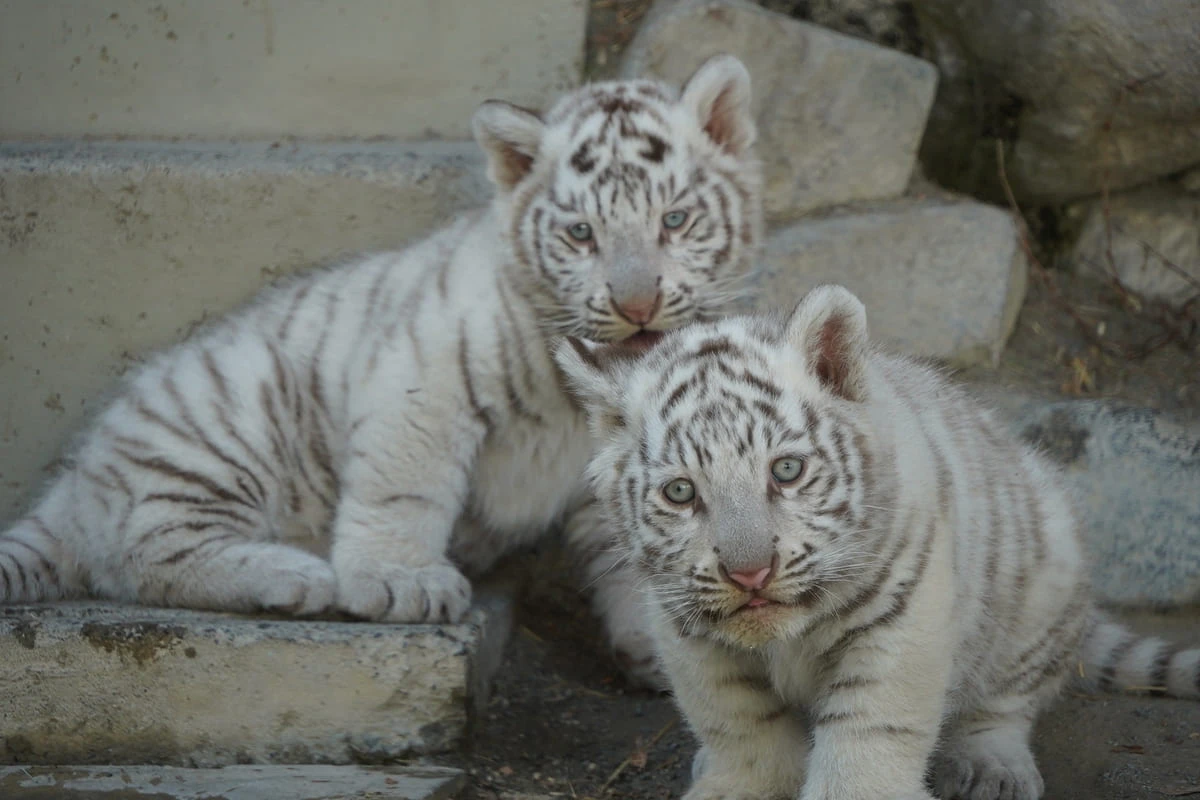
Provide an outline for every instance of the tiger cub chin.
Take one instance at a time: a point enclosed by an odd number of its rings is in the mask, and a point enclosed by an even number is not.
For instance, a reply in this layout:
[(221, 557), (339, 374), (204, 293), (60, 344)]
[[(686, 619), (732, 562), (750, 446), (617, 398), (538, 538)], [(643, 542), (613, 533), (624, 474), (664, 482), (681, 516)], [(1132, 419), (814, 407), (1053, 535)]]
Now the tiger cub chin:
[(224, 610), (276, 609), (304, 615), (332, 607), (369, 619), (407, 622), (461, 619), (471, 599), (468, 579), (557, 523), (564, 523), (570, 542), (587, 564), (597, 606), (629, 664), (650, 678), (654, 660), (632, 597), (633, 578), (616, 560), (582, 479), (591, 444), (582, 412), (565, 391), (551, 354), (556, 336), (577, 335), (604, 341), (641, 342), (690, 320), (715, 317), (741, 289), (761, 232), (760, 190), (748, 72), (736, 58), (721, 55), (704, 62), (681, 89), (648, 80), (596, 83), (568, 93), (543, 115), (493, 100), (478, 108), (472, 123), (496, 191), (492, 207), (457, 220), (422, 243), (292, 279), (141, 368), (91, 426), (38, 504), (0, 538), (0, 603), (30, 602), (87, 595), (132, 602)]
[(1092, 611), (1072, 505), (1053, 468), (961, 390), (924, 366), (871, 349), (863, 305), (844, 288), (823, 286), (808, 295), (789, 318), (761, 316), (694, 325), (671, 334), (639, 360), (573, 341), (556, 355), (587, 410), (598, 447), (588, 476), (643, 577), (652, 634), (677, 701), (702, 744), (687, 799), (788, 797), (821, 800), (942, 797), (976, 800), (1033, 800), (1044, 788), (1028, 743), (1033, 720), (1079, 664), (1106, 687), (1140, 687), (1187, 697), (1200, 697), (1200, 652), (1136, 637)]

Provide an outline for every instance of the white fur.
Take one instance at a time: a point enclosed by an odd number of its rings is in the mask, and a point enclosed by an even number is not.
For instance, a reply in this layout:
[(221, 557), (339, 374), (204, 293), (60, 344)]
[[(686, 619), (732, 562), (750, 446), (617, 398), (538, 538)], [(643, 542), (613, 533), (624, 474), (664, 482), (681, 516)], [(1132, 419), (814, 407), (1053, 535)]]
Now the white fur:
[[(626, 565), (608, 562), (610, 533), (595, 514), (581, 476), (591, 446), (583, 415), (564, 390), (549, 351), (557, 337), (574, 333), (609, 342), (715, 315), (740, 290), (760, 235), (758, 176), (744, 67), (726, 56), (700, 70), (688, 85), (693, 94), (741, 99), (707, 105), (703, 117), (671, 87), (645, 80), (596, 84), (566, 95), (543, 116), (493, 100), (481, 106), (472, 123), (497, 190), (494, 202), (404, 251), (371, 256), (290, 280), (142, 367), (84, 435), (68, 466), (26, 517), (0, 537), (0, 602), (21, 602), (86, 594), (132, 602), (243, 610), (269, 607), (305, 614), (333, 606), (363, 617), (397, 621), (458, 620), (471, 602), (468, 579), (564, 519), (618, 647), (653, 680), (650, 646), (627, 590), (632, 581)], [(644, 325), (623, 317), (620, 303), (658, 303)], [(664, 215), (683, 210), (688, 224), (668, 231)], [(591, 227), (587, 242), (569, 234), (581, 222)], [(730, 141), (716, 141), (704, 130), (715, 125)]]
[[(1073, 669), (1082, 638), (1085, 660), (1114, 686), (1135, 686), (1160, 662), (1169, 691), (1195, 697), (1194, 650), (1177, 653), (1090, 616), (1084, 562), (1069, 501), (1052, 467), (1014, 440), (989, 412), (926, 367), (870, 351), (862, 303), (840, 287), (821, 287), (807, 296), (790, 318), (748, 317), (686, 327), (673, 333), (640, 361), (605, 358), (605, 348), (559, 348), (557, 358), (583, 401), (600, 444), (589, 471), (594, 488), (642, 573), (653, 636), (679, 705), (703, 745), (687, 799), (774, 797), (826, 800), (931, 797), (925, 778), (932, 760), (935, 787), (945, 798), (1035, 800), (1044, 788), (1028, 744), (1031, 723)], [(774, 477), (778, 459), (800, 459), (805, 470), (790, 483)], [(758, 575), (770, 565), (770, 582), (752, 594), (729, 575)], [(694, 497), (675, 503), (665, 490), (679, 480), (694, 488)]]

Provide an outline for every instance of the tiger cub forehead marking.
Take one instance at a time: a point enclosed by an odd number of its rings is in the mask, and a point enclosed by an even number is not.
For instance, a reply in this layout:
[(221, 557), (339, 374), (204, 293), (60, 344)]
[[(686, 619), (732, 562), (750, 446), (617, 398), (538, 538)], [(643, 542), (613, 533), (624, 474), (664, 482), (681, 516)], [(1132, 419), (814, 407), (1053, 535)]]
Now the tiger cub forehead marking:
[(782, 446), (806, 443), (814, 420), (814, 410), (805, 400), (797, 398), (784, 402), (784, 386), (765, 342), (741, 335), (736, 342), (728, 326), (720, 323), (696, 328), (669, 353), (662, 354), (663, 362), (647, 364), (646, 377), (654, 380), (652, 405), (657, 413), (641, 418), (640, 436), (646, 439), (653, 463), (662, 465), (696, 463), (701, 469), (714, 460), (734, 456), (741, 458)]
[[(549, 190), (562, 211), (569, 213), (586, 211), (610, 216), (602, 221), (618, 222), (618, 203), (648, 217), (643, 222), (658, 223), (649, 213), (655, 209), (662, 213), (683, 199), (688, 188), (698, 188), (706, 182), (706, 168), (690, 141), (700, 131), (697, 124), (679, 113), (677, 94), (669, 87), (640, 80), (632, 84), (613, 82), (594, 85), (581, 91), (581, 97), (564, 100), (564, 108), (553, 110), (547, 117), (547, 148), (558, 166)], [(565, 136), (555, 136), (555, 127), (566, 129)]]

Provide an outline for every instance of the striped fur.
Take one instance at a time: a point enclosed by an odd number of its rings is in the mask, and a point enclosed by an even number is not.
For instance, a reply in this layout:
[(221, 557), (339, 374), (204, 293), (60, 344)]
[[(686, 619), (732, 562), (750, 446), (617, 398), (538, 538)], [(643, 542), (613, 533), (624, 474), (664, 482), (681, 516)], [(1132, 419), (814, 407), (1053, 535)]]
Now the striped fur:
[(944, 798), (1033, 800), (1044, 788), (1027, 742), (1033, 719), (1080, 663), (1104, 686), (1200, 697), (1200, 652), (1136, 637), (1092, 612), (1072, 507), (1052, 468), (964, 393), (924, 366), (870, 349), (863, 305), (841, 287), (822, 287), (809, 294), (789, 319), (751, 316), (689, 326), (668, 336), (642, 359), (614, 357), (603, 347), (561, 346), (556, 357), (586, 406), (600, 445), (588, 471), (592, 485), (638, 567), (658, 652), (682, 709), (703, 744), (688, 800), (785, 796), (813, 800), (928, 798), (927, 767), (933, 765), (934, 788)]
[[(457, 220), (419, 245), (291, 279), (142, 367), (87, 431), (66, 466), (27, 516), (0, 537), (0, 602), (17, 603), (88, 595), (124, 601), (229, 610), (278, 609), (306, 615), (333, 606), (365, 618), (399, 621), (458, 620), (470, 602), (468, 578), (566, 517), (580, 552), (605, 558), (608, 532), (599, 526), (581, 479), (591, 444), (581, 410), (564, 391), (550, 352), (554, 338), (570, 333), (607, 341), (650, 338), (654, 332), (715, 315), (740, 286), (759, 236), (758, 175), (746, 69), (732, 57), (716, 57), (703, 65), (681, 91), (650, 81), (599, 83), (566, 95), (544, 116), (493, 100), (481, 106), (472, 122), (497, 190), (492, 207)], [(627, 648), (647, 650), (644, 631), (621, 618), (624, 605), (603, 606), (615, 631), (635, 631)], [(599, 582), (620, 587), (626, 579), (618, 568)]]

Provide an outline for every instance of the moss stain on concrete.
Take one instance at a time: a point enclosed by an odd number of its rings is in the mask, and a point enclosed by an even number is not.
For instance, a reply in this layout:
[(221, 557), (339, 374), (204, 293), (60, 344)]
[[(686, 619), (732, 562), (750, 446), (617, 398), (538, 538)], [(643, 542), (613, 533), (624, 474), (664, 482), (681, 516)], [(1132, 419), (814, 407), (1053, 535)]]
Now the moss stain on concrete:
[(185, 629), (180, 626), (170, 626), (152, 622), (112, 623), (88, 622), (81, 627), (81, 635), (89, 644), (108, 653), (116, 653), (135, 662), (140, 668), (158, 659), (162, 652), (169, 649), (185, 637)]

